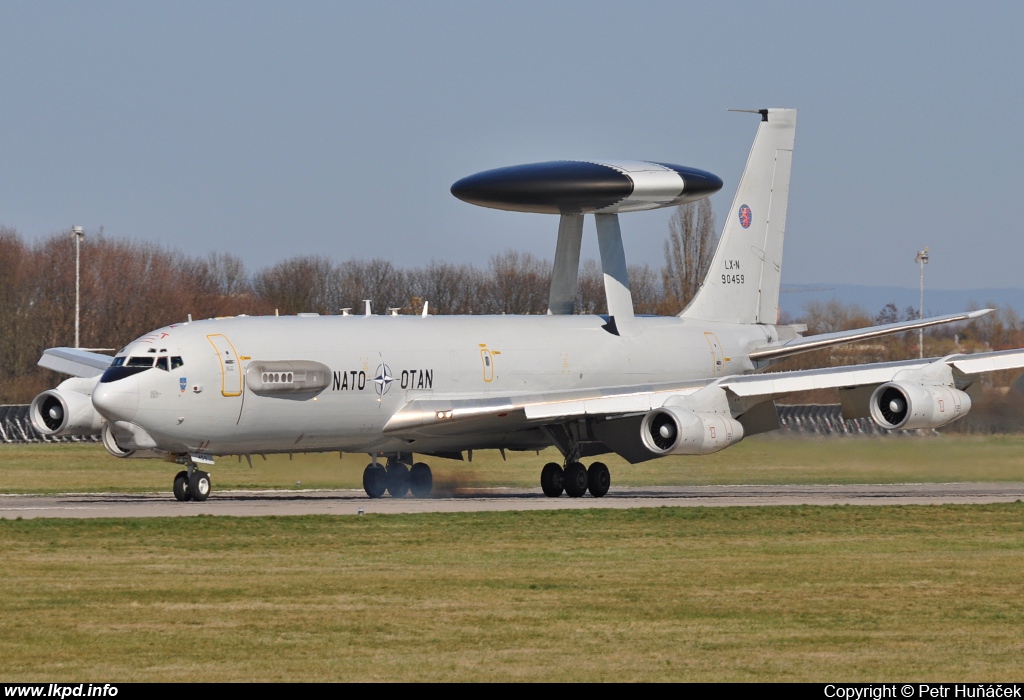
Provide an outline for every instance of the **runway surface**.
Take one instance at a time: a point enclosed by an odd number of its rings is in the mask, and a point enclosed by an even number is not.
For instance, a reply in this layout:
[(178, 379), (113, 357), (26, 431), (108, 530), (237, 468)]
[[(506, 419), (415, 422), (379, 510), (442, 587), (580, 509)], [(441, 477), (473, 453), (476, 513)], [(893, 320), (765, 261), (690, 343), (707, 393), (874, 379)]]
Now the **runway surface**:
[(1024, 483), (979, 483), (851, 485), (746, 485), (679, 487), (615, 487), (605, 498), (547, 498), (537, 489), (496, 488), (421, 499), (368, 498), (362, 490), (222, 491), (214, 491), (208, 501), (179, 503), (168, 493), (132, 494), (0, 495), (0, 519), (193, 516), (197, 515), (246, 516), (325, 514), (338, 515), (454, 512), (606, 508), (804, 505), (835, 505), (978, 504), (1024, 500)]

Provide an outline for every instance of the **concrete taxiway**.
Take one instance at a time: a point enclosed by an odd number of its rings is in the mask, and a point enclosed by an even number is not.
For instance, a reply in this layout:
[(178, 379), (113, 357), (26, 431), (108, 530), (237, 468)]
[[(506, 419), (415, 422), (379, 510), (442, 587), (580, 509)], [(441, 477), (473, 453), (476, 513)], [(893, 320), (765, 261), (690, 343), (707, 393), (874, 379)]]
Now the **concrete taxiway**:
[(337, 515), (500, 511), (607, 508), (808, 505), (840, 505), (979, 504), (1024, 500), (1024, 483), (1009, 483), (965, 483), (854, 485), (747, 485), (664, 487), (615, 487), (605, 498), (547, 498), (537, 489), (494, 488), (421, 499), (368, 498), (362, 490), (215, 491), (207, 501), (178, 503), (170, 493), (116, 494), (0, 495), (0, 519), (27, 518), (161, 517), (206, 515), (229, 516), (275, 516), (320, 514)]

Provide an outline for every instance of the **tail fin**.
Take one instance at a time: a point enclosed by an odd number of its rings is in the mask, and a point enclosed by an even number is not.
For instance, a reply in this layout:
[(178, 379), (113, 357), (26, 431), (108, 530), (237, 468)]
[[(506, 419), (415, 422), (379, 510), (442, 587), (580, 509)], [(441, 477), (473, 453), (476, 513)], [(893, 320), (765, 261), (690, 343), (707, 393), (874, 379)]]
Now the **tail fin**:
[(703, 285), (691, 302), (679, 315), (684, 318), (742, 323), (777, 323), (783, 246), (796, 121), (796, 110), (782, 109), (759, 110), (762, 119), (714, 257)]

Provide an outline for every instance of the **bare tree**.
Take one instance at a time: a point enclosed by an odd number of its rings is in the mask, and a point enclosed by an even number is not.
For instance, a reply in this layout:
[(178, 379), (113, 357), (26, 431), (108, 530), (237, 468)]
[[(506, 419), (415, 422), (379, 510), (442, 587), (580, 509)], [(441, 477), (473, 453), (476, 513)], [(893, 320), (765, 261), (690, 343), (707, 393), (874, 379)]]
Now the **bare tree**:
[(364, 300), (371, 300), (373, 313), (386, 313), (388, 307), (403, 308), (409, 303), (409, 296), (406, 287), (406, 272), (395, 268), (390, 261), (380, 258), (368, 260), (352, 260), (342, 263), (339, 268), (342, 296), (337, 306), (354, 308), (356, 313), (362, 313)]
[(464, 314), (479, 313), (483, 303), (482, 298), (487, 285), (483, 273), (471, 265), (460, 265), (433, 261), (425, 268), (416, 268), (406, 273), (406, 277), (409, 295), (420, 299), (420, 305), (413, 305), (410, 301), (410, 311), (414, 313), (420, 312), (424, 301), (429, 302), (430, 313), (451, 314)]
[(665, 244), (666, 263), (662, 270), (665, 300), (663, 311), (667, 313), (676, 313), (691, 301), (707, 275), (717, 242), (715, 217), (709, 200), (705, 198), (698, 202), (679, 205), (669, 222), (669, 237)]
[(327, 313), (336, 313), (341, 301), (341, 283), (337, 269), (327, 258), (319, 256), (300, 256), (283, 261), (258, 272), (253, 279), (253, 290), (258, 298), (284, 314), (308, 312)]
[(607, 309), (606, 297), (604, 292), (603, 273), (599, 264), (593, 258), (588, 258), (582, 264), (579, 271), (575, 309), (577, 314), (601, 314), (606, 313)]
[(642, 265), (634, 264), (626, 266), (635, 313), (640, 314), (657, 314), (663, 304), (663, 296), (662, 283), (657, 273), (646, 263)]
[(491, 293), (486, 313), (535, 314), (542, 314), (546, 312), (548, 302), (551, 276), (551, 263), (536, 257), (529, 253), (508, 250), (501, 254), (492, 256), (489, 266), (489, 273), (491, 281)]

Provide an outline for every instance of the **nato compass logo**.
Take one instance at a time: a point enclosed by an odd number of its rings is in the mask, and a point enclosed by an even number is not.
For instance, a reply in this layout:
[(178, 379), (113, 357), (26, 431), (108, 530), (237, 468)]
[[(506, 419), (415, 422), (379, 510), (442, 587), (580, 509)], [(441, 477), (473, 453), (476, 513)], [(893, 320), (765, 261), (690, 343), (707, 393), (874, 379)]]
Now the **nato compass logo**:
[(382, 363), (377, 368), (374, 380), (375, 389), (378, 395), (382, 396), (387, 393), (390, 383), (395, 380), (391, 375), (390, 369), (387, 365)]
[(750, 227), (752, 220), (752, 211), (748, 205), (744, 204), (739, 209), (739, 219), (742, 227), (746, 229)]
[(180, 391), (185, 392), (187, 388), (187, 378), (185, 377), (180, 377), (179, 380)]

